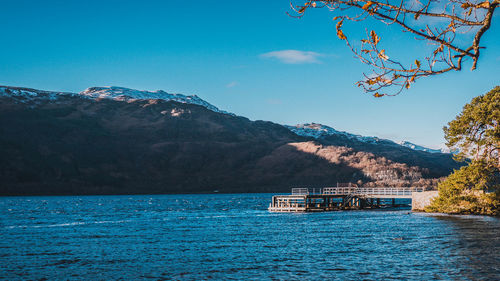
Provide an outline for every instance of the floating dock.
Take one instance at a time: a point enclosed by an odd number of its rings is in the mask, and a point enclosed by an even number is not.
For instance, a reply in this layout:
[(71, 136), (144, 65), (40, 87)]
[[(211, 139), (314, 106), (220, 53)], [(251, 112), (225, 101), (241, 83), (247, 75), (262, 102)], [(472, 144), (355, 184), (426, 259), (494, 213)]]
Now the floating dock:
[(273, 196), (268, 210), (272, 212), (319, 212), (343, 210), (379, 208), (385, 206), (397, 206), (394, 199), (411, 199), (413, 193), (426, 191), (424, 187), (366, 187), (348, 186), (344, 187), (338, 186), (336, 187), (312, 188), (292, 188), (291, 195), (277, 195)]

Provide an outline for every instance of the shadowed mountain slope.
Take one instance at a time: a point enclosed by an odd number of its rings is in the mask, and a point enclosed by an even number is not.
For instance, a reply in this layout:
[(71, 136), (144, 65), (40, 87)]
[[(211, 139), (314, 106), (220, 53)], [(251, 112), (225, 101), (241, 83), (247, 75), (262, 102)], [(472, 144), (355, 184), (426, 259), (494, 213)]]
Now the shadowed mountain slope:
[(190, 103), (189, 96), (178, 95), (175, 100), (158, 98), (152, 99), (125, 98), (119, 95), (109, 98), (101, 96), (51, 92), (0, 86), (0, 195), (42, 194), (109, 194), (211, 192), (215, 190), (222, 192), (287, 192), (291, 186), (333, 185), (339, 182), (357, 182), (368, 185), (383, 184), (401, 185), (430, 184), (434, 178), (446, 175), (452, 168), (457, 167), (449, 154), (436, 154), (414, 151), (404, 147), (404, 152), (389, 147), (369, 146), (333, 139), (316, 139), (297, 135), (285, 127), (271, 122), (255, 121), (210, 108), (198, 97), (190, 99), (197, 103)]

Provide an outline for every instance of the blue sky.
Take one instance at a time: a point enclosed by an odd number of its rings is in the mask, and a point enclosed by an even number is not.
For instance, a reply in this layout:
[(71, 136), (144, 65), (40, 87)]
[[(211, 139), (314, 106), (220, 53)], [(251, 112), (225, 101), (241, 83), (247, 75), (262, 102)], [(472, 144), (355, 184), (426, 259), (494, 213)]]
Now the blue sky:
[[(418, 81), (411, 89), (396, 97), (375, 99), (354, 85), (368, 68), (355, 59), (343, 41), (336, 39), (333, 15), (325, 10), (314, 10), (299, 20), (285, 15), (289, 8), (289, 0), (257, 1), (92, 1), (52, 1), (0, 0), (0, 27), (2, 34), (0, 41), (0, 85), (22, 86), (50, 90), (78, 92), (92, 86), (112, 85), (147, 90), (161, 89), (170, 92), (197, 95), (222, 109), (256, 120), (267, 120), (284, 124), (315, 122), (353, 133), (388, 138), (396, 141), (405, 140), (431, 147), (438, 147), (444, 142), (442, 127), (459, 113), (462, 107), (475, 96), (483, 94), (500, 83), (500, 15), (496, 13), (492, 26), (483, 39), (484, 49), (477, 70), (471, 72), (467, 64), (465, 70)], [(402, 35), (397, 27), (389, 28), (371, 23), (345, 24), (344, 29), (347, 34), (363, 31), (368, 25), (380, 34), (385, 48), (406, 58), (417, 56), (424, 46)]]

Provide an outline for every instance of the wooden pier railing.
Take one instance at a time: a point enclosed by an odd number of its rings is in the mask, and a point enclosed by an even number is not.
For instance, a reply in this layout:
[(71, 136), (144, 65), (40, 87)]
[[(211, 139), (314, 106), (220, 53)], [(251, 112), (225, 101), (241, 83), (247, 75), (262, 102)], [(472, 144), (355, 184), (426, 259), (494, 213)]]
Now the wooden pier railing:
[(292, 188), (292, 195), (344, 195), (369, 196), (390, 196), (386, 198), (391, 198), (391, 196), (406, 196), (411, 197), (412, 192), (421, 192), (425, 190), (425, 187), (325, 187), (323, 188)]
[(425, 187), (367, 187), (345, 186), (340, 186), (336, 187), (310, 188), (292, 188), (291, 195), (279, 195), (273, 196), (269, 209), (270, 211), (279, 212), (298, 212), (321, 211), (327, 211), (343, 209), (363, 208), (368, 207), (372, 208), (381, 206), (386, 199), (391, 200), (393, 206), (395, 203), (395, 199), (412, 199), (412, 193), (426, 191)]

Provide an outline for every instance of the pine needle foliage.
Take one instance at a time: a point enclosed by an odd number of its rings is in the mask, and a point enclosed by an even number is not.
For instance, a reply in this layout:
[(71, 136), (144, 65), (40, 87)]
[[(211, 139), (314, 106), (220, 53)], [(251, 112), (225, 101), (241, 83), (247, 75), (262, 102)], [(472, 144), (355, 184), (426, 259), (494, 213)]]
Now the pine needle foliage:
[(500, 142), (500, 87), (498, 86), (486, 94), (475, 98), (470, 103), (465, 105), (461, 113), (444, 128), (445, 136), (449, 147), (458, 151), (454, 158), (460, 161), (470, 161), (469, 165), (456, 170), (442, 182), (438, 184), (439, 196), (425, 210), (431, 212), (458, 213), (463, 214), (479, 214), (500, 216), (500, 160), (499, 156)]

